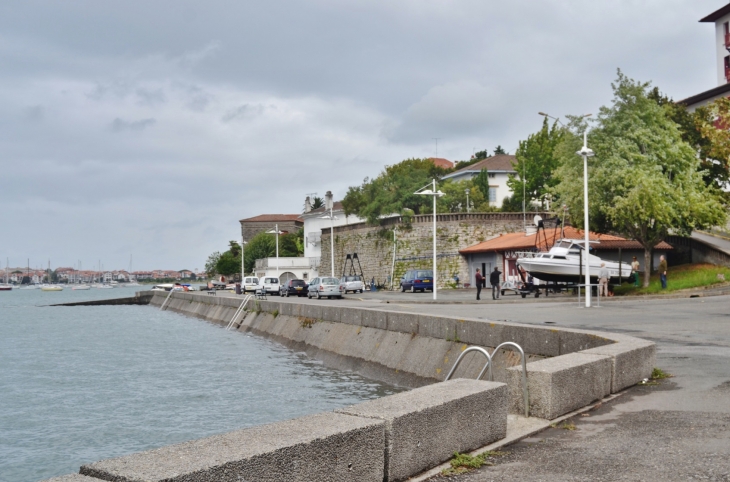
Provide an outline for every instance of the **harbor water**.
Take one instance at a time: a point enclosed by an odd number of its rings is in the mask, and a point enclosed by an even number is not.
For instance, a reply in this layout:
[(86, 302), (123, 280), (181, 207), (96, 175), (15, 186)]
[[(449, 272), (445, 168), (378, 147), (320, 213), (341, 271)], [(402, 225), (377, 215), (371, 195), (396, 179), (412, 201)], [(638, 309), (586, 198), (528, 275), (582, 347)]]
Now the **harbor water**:
[(349, 372), (330, 369), (300, 353), (295, 353), (271, 341), (238, 332), (228, 332), (215, 324), (146, 306), (103, 306), (49, 307), (53, 303), (133, 296), (132, 287), (102, 290), (49, 292), (18, 290), (0, 293), (0, 482), (30, 482), (77, 471), (81, 464), (238, 429), (324, 411), (398, 392), (397, 388), (386, 386)]

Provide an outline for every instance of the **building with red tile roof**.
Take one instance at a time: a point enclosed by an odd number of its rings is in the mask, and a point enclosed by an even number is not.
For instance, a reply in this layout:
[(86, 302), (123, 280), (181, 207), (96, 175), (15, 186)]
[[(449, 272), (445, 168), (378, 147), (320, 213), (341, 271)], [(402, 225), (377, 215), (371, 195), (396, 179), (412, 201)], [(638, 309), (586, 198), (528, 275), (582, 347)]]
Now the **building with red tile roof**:
[(252, 238), (258, 233), (272, 230), (278, 225), (279, 231), (286, 232), (295, 232), (302, 228), (304, 224), (300, 214), (263, 214), (254, 217), (242, 219), (240, 221), (243, 240), (248, 242)]
[(439, 158), (433, 157), (435, 158), (431, 158), (427, 159), (430, 160), (435, 166), (440, 167), (444, 169), (451, 169), (454, 167), (454, 163), (444, 158)]
[(499, 154), (484, 159), (446, 175), (442, 179), (451, 179), (455, 181), (464, 181), (473, 179), (484, 169), (488, 170), (489, 182), (489, 200), (490, 206), (501, 207), (505, 197), (511, 196), (512, 192), (507, 183), (509, 176), (517, 174), (515, 170), (516, 158), (514, 155), (504, 154)]

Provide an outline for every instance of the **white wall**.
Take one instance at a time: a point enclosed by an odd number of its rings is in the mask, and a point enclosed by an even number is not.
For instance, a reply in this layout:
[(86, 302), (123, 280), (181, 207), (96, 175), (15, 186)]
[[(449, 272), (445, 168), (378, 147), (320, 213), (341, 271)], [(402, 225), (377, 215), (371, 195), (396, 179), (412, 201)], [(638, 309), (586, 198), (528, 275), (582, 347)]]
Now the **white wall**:
[[(307, 238), (309, 237), (310, 233), (321, 233), (322, 229), (331, 227), (332, 224), (329, 218), (320, 218), (324, 213), (318, 213), (314, 214), (306, 214), (302, 216), (304, 224), (304, 234), (305, 238), (304, 257), (321, 257), (321, 243), (318, 241), (316, 245), (312, 245)], [(352, 215), (346, 217), (343, 210), (336, 210), (332, 212), (336, 218), (333, 223), (335, 227), (348, 224), (363, 222), (359, 217)]]

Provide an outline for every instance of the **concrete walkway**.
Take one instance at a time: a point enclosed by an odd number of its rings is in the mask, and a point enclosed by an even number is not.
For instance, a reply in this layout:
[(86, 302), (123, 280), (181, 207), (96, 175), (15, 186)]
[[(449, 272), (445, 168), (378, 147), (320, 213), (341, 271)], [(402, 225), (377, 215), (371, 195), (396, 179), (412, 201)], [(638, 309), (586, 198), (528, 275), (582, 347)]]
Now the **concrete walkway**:
[(573, 300), (562, 300), (509, 303), (497, 302), (439, 304), (417, 303), (418, 294), (407, 297), (397, 294), (391, 298), (331, 300), (280, 299), (284, 302), (297, 302), (376, 307), (383, 309), (553, 326), (559, 326), (625, 333), (657, 342), (657, 366), (675, 376), (654, 386), (638, 386), (584, 416), (573, 417), (575, 430), (551, 428), (507, 448), (509, 455), (493, 459), (495, 465), (453, 478), (458, 481), (561, 481), (664, 480), (671, 481), (704, 480), (730, 481), (730, 295), (699, 298), (639, 300), (613, 300), (599, 308), (582, 308)]

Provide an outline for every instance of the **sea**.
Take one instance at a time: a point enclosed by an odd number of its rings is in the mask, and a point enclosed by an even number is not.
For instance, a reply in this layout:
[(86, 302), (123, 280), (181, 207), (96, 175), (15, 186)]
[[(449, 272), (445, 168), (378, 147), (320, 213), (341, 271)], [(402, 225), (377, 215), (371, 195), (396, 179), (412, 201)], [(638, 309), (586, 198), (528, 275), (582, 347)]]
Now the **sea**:
[(354, 373), (327, 368), (317, 361), (274, 342), (253, 335), (228, 331), (216, 324), (147, 306), (49, 306), (56, 303), (134, 296), (135, 287), (81, 291), (43, 292), (39, 290), (16, 290), (0, 293), (0, 482), (31, 482), (78, 471), (82, 464), (239, 429), (320, 412), (395, 393), (401, 390), (362, 377)]

